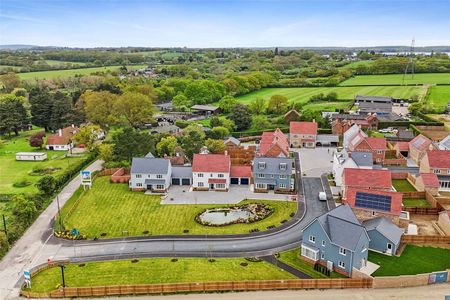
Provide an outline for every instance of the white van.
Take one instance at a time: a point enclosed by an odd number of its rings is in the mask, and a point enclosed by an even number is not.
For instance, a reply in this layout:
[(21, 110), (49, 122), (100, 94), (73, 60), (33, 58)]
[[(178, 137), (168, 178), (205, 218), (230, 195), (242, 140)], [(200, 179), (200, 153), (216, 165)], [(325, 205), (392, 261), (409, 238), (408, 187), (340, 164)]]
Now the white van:
[(319, 200), (322, 201), (326, 201), (327, 199), (326, 193), (324, 192), (319, 192)]

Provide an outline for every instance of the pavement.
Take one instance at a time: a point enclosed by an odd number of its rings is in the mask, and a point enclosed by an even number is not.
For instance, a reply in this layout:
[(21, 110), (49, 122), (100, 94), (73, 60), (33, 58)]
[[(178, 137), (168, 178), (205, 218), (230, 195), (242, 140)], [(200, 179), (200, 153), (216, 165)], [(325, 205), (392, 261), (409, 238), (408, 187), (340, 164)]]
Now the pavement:
[[(0, 299), (8, 299), (17, 295), (17, 288), (16, 284), (21, 277), (24, 270), (38, 262), (44, 261), (48, 258), (47, 254), (56, 252), (60, 245), (50, 245), (48, 242), (52, 234), (52, 222), (58, 211), (58, 207), (56, 197), (39, 217), (35, 221), (0, 262)], [(58, 196), (61, 208), (78, 188), (81, 182), (79, 175), (70, 182), (63, 189)], [(92, 171), (100, 170), (103, 162), (98, 160), (85, 169)]]
[(287, 272), (301, 279), (311, 279), (312, 277), (289, 265), (279, 260), (277, 260), (275, 256), (265, 256), (260, 258), (263, 259), (263, 260), (277, 267), (282, 269)]
[(300, 158), (302, 169), (302, 174), (306, 176), (315, 177), (320, 177), (323, 173), (327, 173), (332, 172), (333, 160), (333, 154), (336, 149), (335, 147), (318, 147), (313, 149), (305, 148), (292, 148), (289, 150), (300, 154)]

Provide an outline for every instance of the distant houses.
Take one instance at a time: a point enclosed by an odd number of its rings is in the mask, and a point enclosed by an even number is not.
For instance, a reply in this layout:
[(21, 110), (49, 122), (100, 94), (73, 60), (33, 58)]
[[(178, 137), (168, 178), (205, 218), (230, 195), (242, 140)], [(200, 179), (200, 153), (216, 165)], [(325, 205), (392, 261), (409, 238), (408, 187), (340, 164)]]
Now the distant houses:
[(370, 96), (356, 95), (355, 98), (355, 104), (358, 105), (358, 110), (360, 114), (364, 114), (375, 113), (379, 115), (388, 114), (392, 114), (392, 109), (393, 103), (391, 97), (377, 96)]

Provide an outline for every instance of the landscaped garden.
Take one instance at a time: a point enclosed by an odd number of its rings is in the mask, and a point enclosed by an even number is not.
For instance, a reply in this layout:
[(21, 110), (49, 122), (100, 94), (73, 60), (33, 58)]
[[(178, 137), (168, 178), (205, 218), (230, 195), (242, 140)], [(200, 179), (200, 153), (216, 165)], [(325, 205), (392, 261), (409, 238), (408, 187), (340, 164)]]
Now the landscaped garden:
[(450, 268), (450, 250), (441, 248), (429, 247), (424, 247), (412, 245), (407, 245), (400, 257), (394, 256), (390, 256), (370, 251), (369, 254), (368, 260), (380, 266), (380, 268), (373, 273), (372, 276), (387, 276), (410, 275), (439, 271), (443, 271)]
[(412, 185), (405, 179), (394, 179), (393, 178), (392, 183), (396, 191), (401, 192), (412, 192), (416, 191), (416, 190), (413, 185)]
[(300, 255), (300, 248), (296, 248), (291, 250), (280, 253), (279, 260), (289, 265), (314, 278), (320, 279), (321, 278), (343, 278), (344, 276), (336, 272), (332, 272), (329, 277), (322, 273), (315, 270), (313, 265), (305, 261), (301, 260)]
[[(239, 203), (239, 205), (250, 204), (264, 204), (274, 211), (264, 219), (250, 224), (242, 223), (217, 227), (203, 226), (195, 221), (195, 217), (206, 209), (223, 207), (227, 205), (196, 205), (160, 204), (160, 196), (146, 195), (141, 192), (130, 191), (127, 184), (110, 184), (109, 177), (105, 176), (94, 180), (92, 188), (84, 193), (79, 190), (65, 205), (62, 212), (66, 229), (76, 228), (82, 234), (90, 238), (103, 238), (120, 237), (124, 235), (134, 236), (145, 235), (182, 234), (230, 234), (249, 233), (249, 231), (263, 231), (273, 227), (277, 227), (288, 220), (296, 213), (297, 203), (293, 202), (262, 200), (246, 200)], [(70, 215), (66, 216), (71, 209)]]
[(431, 205), (426, 199), (420, 198), (416, 199), (412, 198), (403, 198), (403, 205), (406, 207), (416, 207), (427, 208), (431, 207)]
[[(95, 262), (80, 264), (68, 264), (65, 269), (65, 282), (67, 287), (88, 287), (93, 286), (147, 284), (158, 283), (182, 283), (191, 282), (224, 281), (261, 280), (293, 279), (297, 277), (263, 261), (252, 262), (243, 258), (217, 258), (213, 259), (199, 258), (180, 258), (176, 259), (166, 258), (151, 258), (152, 259), (126, 260)], [(58, 288), (61, 284), (61, 271), (59, 267), (54, 267), (41, 272), (32, 277), (32, 291), (39, 292), (47, 292)]]

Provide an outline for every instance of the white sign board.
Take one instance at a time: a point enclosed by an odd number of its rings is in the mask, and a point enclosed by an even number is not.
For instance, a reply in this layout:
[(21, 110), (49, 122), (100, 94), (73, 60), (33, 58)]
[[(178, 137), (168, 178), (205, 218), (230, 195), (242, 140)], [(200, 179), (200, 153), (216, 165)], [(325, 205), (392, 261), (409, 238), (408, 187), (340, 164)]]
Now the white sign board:
[(85, 170), (80, 172), (81, 178), (81, 183), (83, 186), (87, 186), (91, 187), (92, 185), (92, 176), (91, 171), (90, 171)]
[(28, 288), (31, 288), (31, 276), (30, 271), (26, 270), (24, 270), (23, 275), (25, 283)]

